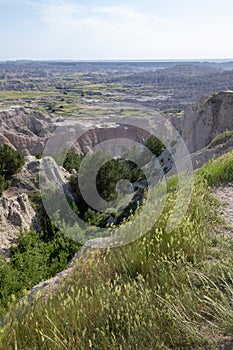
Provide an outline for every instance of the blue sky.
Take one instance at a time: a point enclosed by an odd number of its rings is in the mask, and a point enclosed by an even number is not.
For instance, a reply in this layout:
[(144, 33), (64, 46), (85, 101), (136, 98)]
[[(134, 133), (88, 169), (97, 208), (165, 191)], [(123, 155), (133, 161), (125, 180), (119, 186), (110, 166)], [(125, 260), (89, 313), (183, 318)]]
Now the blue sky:
[(233, 19), (233, 0), (228, 0), (217, 1), (213, 0), (141, 0), (120, 0), (116, 1), (98, 0), (0, 0), (0, 60), (13, 59), (181, 59), (204, 58), (233, 58)]

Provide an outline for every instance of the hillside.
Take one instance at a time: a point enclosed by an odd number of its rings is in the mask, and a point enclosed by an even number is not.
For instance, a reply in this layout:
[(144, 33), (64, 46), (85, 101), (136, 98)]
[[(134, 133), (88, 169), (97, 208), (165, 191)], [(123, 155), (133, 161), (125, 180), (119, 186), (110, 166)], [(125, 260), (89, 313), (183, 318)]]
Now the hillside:
[(107, 250), (85, 249), (77, 255), (69, 272), (60, 277), (59, 283), (48, 285), (38, 296), (34, 295), (32, 304), (28, 307), (28, 302), (20, 305), (20, 313), (12, 311), (2, 332), (2, 349), (11, 349), (16, 343), (18, 348), (63, 349), (161, 349), (230, 349), (232, 345), (232, 321), (233, 317), (231, 302), (233, 288), (232, 263), (232, 239), (229, 234), (231, 230), (216, 213), (217, 201), (209, 194), (209, 187), (232, 182), (233, 166), (233, 154), (232, 152), (214, 161), (210, 162), (196, 174), (191, 205), (187, 214), (178, 228), (169, 235), (165, 231), (167, 215), (174, 203), (177, 188), (173, 178), (169, 183), (169, 200), (166, 205), (162, 217), (147, 235), (130, 245), (114, 250)]

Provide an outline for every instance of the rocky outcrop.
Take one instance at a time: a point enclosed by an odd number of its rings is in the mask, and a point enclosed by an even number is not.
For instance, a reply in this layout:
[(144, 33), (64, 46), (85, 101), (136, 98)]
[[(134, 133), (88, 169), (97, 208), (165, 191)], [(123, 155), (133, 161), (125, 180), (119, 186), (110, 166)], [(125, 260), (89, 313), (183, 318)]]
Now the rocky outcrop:
[(193, 153), (202, 149), (208, 145), (216, 136), (227, 130), (233, 130), (233, 91), (224, 91), (217, 94), (215, 94), (207, 98), (202, 98), (196, 106), (189, 107), (179, 122), (179, 127), (183, 139), (190, 153)]
[[(139, 142), (143, 142), (150, 136), (149, 132), (137, 127), (125, 124), (120, 124), (110, 123), (110, 127), (108, 124), (93, 124), (93, 128), (91, 128), (85, 132), (83, 132), (82, 136), (78, 139), (75, 145), (76, 150), (80, 153), (87, 153), (91, 150), (96, 146), (108, 140), (117, 140), (124, 139), (131, 140)], [(113, 152), (114, 154), (116, 150), (114, 148)], [(77, 124), (77, 129), (80, 126)], [(111, 144), (114, 146), (114, 143)]]
[(33, 227), (38, 230), (39, 228), (39, 223), (36, 212), (32, 207), (29, 201), (27, 194), (22, 194), (18, 196), (10, 198), (4, 197), (0, 197), (0, 254), (3, 253), (7, 254), (10, 247), (15, 243), (20, 229), (26, 230), (26, 231), (30, 230), (30, 227)]
[(37, 154), (42, 153), (46, 141), (51, 135), (54, 129), (59, 118), (55, 117), (52, 115), (45, 115), (38, 111), (33, 111), (22, 108), (10, 108), (9, 110), (0, 110), (0, 144), (7, 144), (15, 149), (21, 151), (24, 155)]
[(58, 166), (54, 160), (50, 157), (46, 157), (42, 159), (38, 159), (33, 156), (25, 156), (25, 163), (21, 171), (17, 174), (13, 175), (10, 189), (9, 188), (6, 192), (7, 195), (25, 193), (32, 191), (40, 191), (39, 178), (39, 173), (41, 169), (41, 164), (46, 162), (47, 166), (50, 170), (55, 169), (52, 175), (52, 180), (55, 184), (58, 180), (57, 179), (59, 178), (63, 186), (67, 186), (68, 180), (70, 176), (69, 172), (62, 167)]
[(96, 145), (110, 139), (114, 139), (125, 138), (138, 141), (148, 138), (149, 134), (142, 129), (141, 130), (131, 126), (122, 124), (120, 125), (103, 118), (102, 120), (95, 120), (77, 121), (77, 119), (65, 119), (49, 114), (44, 114), (40, 112), (18, 107), (0, 111), (0, 144), (7, 144), (27, 156), (30, 155), (42, 154), (47, 141), (51, 138), (56, 128), (58, 128), (61, 138), (61, 146), (62, 144), (62, 140), (67, 134), (69, 127), (79, 131), (76, 133), (82, 136), (73, 145), (79, 153), (87, 153)]
[(229, 152), (233, 149), (233, 137), (229, 139), (229, 140), (222, 144), (216, 146), (212, 148), (204, 148), (192, 154), (191, 153), (191, 158), (194, 170), (199, 168), (203, 166), (205, 164), (211, 159), (215, 159)]
[(28, 198), (28, 194), (32, 191), (37, 192), (40, 190), (39, 179), (39, 174), (41, 166), (41, 163), (46, 163), (48, 169), (50, 169), (50, 180), (53, 185), (57, 183), (64, 191), (68, 198), (73, 199), (68, 182), (70, 174), (64, 169), (58, 166), (53, 159), (49, 157), (39, 160), (32, 156), (25, 157), (25, 164), (22, 170), (17, 174), (13, 176), (12, 182), (12, 186), (4, 193), (4, 197), (0, 197), (0, 254), (4, 253), (4, 254), (8, 255), (10, 247), (16, 242), (20, 229), (27, 231), (32, 227), (37, 231), (41, 230), (40, 222), (36, 212), (33, 208)]

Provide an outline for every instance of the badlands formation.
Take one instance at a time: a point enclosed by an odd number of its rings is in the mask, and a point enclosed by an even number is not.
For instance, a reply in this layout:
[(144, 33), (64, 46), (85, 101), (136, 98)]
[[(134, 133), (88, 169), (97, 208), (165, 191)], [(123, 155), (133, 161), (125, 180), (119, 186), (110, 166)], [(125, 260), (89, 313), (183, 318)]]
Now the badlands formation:
[[(197, 152), (209, 145), (214, 138), (225, 131), (233, 129), (232, 119), (233, 97), (233, 91), (224, 91), (208, 97), (204, 97), (196, 104), (189, 107), (181, 117), (172, 120), (185, 142), (190, 154)], [(63, 118), (50, 114), (46, 115), (38, 111), (31, 111), (22, 107), (16, 107), (5, 110), (0, 110), (0, 117), (1, 122), (0, 129), (0, 144), (7, 144), (20, 151), (25, 155), (32, 155), (41, 154), (47, 141), (57, 127), (61, 126), (65, 123)], [(100, 129), (101, 122), (71, 120), (71, 124), (76, 123), (85, 130), (85, 126), (93, 125), (93, 129), (83, 135), (76, 145), (77, 150), (81, 153), (86, 153), (97, 144), (107, 139), (125, 137), (125, 136), (138, 141), (142, 137), (147, 138), (146, 132), (140, 135), (134, 130), (127, 131), (123, 126), (104, 128), (104, 122), (109, 121), (105, 119), (102, 124), (102, 129)]]
[[(0, 201), (0, 231), (1, 251), (6, 252), (16, 239), (19, 229), (29, 230), (31, 226), (38, 230), (39, 226), (37, 214), (30, 203), (28, 196), (29, 191), (39, 191), (39, 169), (41, 160), (36, 159), (35, 155), (42, 154), (45, 144), (57, 127), (62, 127), (64, 120), (51, 114), (45, 115), (40, 112), (31, 112), (23, 108), (11, 108), (10, 110), (0, 111), (0, 118), (1, 122), (0, 131), (0, 144), (7, 144), (20, 151), (25, 155), (25, 164), (21, 172), (13, 177), (12, 183), (12, 187), (6, 191)], [(212, 96), (203, 98), (195, 105), (189, 107), (183, 115), (174, 122), (175, 126), (180, 133), (187, 147), (192, 159), (194, 169), (202, 165), (213, 157), (217, 157), (226, 152), (233, 146), (233, 137), (230, 132), (233, 128), (232, 118), (233, 102), (233, 91), (225, 91)], [(150, 134), (142, 130), (139, 132), (133, 128), (113, 124), (110, 128), (101, 128), (101, 123), (97, 124), (90, 130), (84, 132), (82, 137), (76, 142), (75, 147), (79, 153), (86, 153), (96, 145), (108, 139), (127, 138), (137, 141), (146, 140)], [(68, 196), (69, 190), (68, 181), (69, 175), (62, 167), (58, 167), (58, 171), (62, 185), (67, 191)], [(78, 123), (83, 130), (90, 129), (90, 121)], [(221, 134), (229, 130), (228, 138), (221, 138)], [(56, 176), (55, 172), (52, 176), (56, 182)], [(219, 138), (219, 142), (213, 142), (217, 137)]]

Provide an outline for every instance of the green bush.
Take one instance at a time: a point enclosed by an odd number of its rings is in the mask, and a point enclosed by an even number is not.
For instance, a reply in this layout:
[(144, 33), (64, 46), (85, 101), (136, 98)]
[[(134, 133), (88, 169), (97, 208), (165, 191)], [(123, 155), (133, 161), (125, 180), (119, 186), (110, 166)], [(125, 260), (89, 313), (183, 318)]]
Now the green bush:
[(10, 302), (21, 297), (26, 289), (30, 289), (41, 281), (50, 278), (65, 268), (70, 260), (79, 249), (80, 245), (69, 239), (59, 232), (55, 232), (50, 240), (43, 241), (44, 233), (39, 234), (32, 230), (28, 233), (20, 232), (18, 239), (17, 246), (11, 248), (11, 257), (8, 263), (2, 259), (0, 263), (0, 283), (1, 287), (0, 292), (0, 317), (3, 317), (9, 307)]
[[(146, 178), (143, 172), (137, 165), (130, 161), (123, 159), (111, 159), (103, 164), (100, 168), (95, 179), (92, 180), (96, 182), (96, 187), (98, 192), (101, 197), (107, 201), (114, 201), (117, 197), (116, 186), (118, 182), (122, 179), (127, 179), (131, 184)], [(84, 200), (80, 191), (79, 186), (79, 182), (80, 178), (84, 179), (94, 173), (95, 166), (96, 162), (106, 159), (106, 154), (103, 152), (97, 152), (94, 156), (94, 162), (92, 157), (86, 158), (86, 162), (83, 169), (84, 169), (81, 174), (79, 173), (80, 177), (73, 175), (70, 179), (70, 183), (71, 187), (75, 194), (76, 199), (76, 203), (79, 212), (84, 220), (97, 224), (97, 223), (101, 223), (101, 225), (105, 226), (107, 222), (106, 220), (109, 215), (101, 215), (97, 212), (92, 209)], [(129, 208), (127, 207), (125, 211), (125, 216), (128, 216), (127, 212)], [(122, 220), (124, 216), (121, 212), (121, 214)], [(71, 161), (70, 164), (74, 164)], [(132, 202), (130, 206), (131, 209)]]
[(149, 137), (145, 144), (146, 147), (157, 157), (164, 151), (165, 147), (164, 145), (159, 139), (152, 135), (152, 136)]
[(67, 153), (67, 154), (64, 161), (63, 166), (66, 170), (70, 172), (74, 169), (77, 171), (78, 171), (81, 163), (84, 157), (84, 155), (82, 154), (78, 154), (72, 147)]
[(10, 146), (6, 145), (1, 146), (0, 144), (0, 175), (4, 176), (6, 180), (10, 180), (12, 175), (20, 171), (24, 163), (24, 159), (23, 155), (19, 152), (15, 150), (13, 150)]
[(13, 150), (10, 146), (6, 145), (0, 145), (0, 195), (2, 195), (3, 191), (9, 187), (11, 178), (14, 174), (20, 171), (24, 163), (24, 159), (23, 155), (19, 152), (15, 150)]

